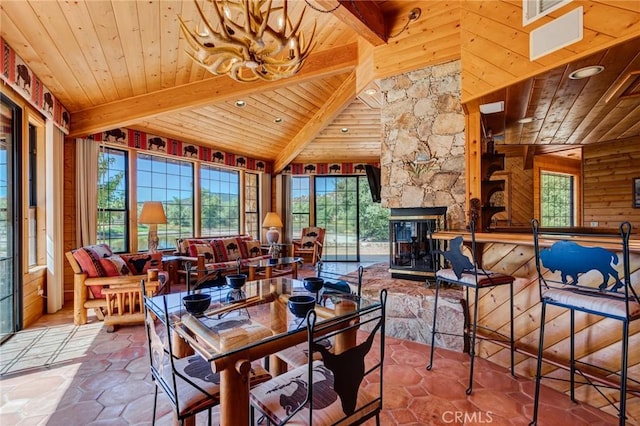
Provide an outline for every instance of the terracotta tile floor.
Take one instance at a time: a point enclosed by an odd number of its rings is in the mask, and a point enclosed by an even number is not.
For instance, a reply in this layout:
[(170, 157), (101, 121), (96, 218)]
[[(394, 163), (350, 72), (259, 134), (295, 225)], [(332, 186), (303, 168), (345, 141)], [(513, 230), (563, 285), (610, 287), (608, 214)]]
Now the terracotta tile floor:
[[(70, 309), (57, 314), (45, 316), (33, 327), (17, 335), (0, 347), (0, 425), (142, 425), (151, 423), (153, 387), (149, 376), (145, 334), (142, 326), (121, 327), (114, 333), (106, 333), (98, 321), (78, 328), (72, 326)], [(481, 359), (477, 360), (477, 372), (473, 395), (465, 396), (468, 369), (468, 355), (437, 349), (434, 368), (431, 372), (424, 370), (428, 360), (428, 347), (420, 344), (388, 338), (385, 356), (384, 410), (381, 416), (381, 425), (459, 425), (463, 424), (526, 425), (531, 419), (533, 383), (530, 379), (512, 378), (506, 369)], [(588, 406), (572, 403), (567, 396), (543, 387), (540, 425), (594, 425), (617, 424), (617, 419)], [(172, 408), (162, 393), (159, 397), (158, 425), (172, 424)], [(35, 353), (17, 349), (22, 338), (31, 340), (41, 351)], [(206, 414), (197, 418), (198, 424), (206, 424)], [(50, 327), (45, 334), (43, 327)]]

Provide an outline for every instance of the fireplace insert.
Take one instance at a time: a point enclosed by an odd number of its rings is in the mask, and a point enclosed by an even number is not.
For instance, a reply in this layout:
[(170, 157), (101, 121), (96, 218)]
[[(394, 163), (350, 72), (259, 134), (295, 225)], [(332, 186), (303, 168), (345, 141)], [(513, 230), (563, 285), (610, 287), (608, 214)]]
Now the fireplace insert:
[(423, 281), (429, 277), (433, 277), (437, 268), (434, 264), (433, 251), (438, 249), (438, 242), (430, 239), (430, 233), (446, 229), (446, 207), (434, 207), (430, 208), (391, 208), (389, 227), (390, 231), (390, 271), (393, 278), (401, 278), (419, 281)]

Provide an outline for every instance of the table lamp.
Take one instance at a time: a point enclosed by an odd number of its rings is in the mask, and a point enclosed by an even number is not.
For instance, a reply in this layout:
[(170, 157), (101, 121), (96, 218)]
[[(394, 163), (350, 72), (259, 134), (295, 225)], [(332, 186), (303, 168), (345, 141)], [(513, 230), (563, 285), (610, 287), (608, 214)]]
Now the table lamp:
[(157, 201), (145, 201), (143, 204), (139, 219), (140, 224), (149, 224), (148, 245), (149, 253), (154, 253), (158, 252), (159, 238), (157, 234), (157, 224), (166, 224), (167, 220), (162, 203)]
[(282, 227), (283, 224), (279, 215), (275, 212), (268, 212), (266, 215), (262, 225), (263, 228), (268, 228), (266, 235), (267, 242), (271, 245), (275, 244), (278, 242), (280, 234), (277, 228)]

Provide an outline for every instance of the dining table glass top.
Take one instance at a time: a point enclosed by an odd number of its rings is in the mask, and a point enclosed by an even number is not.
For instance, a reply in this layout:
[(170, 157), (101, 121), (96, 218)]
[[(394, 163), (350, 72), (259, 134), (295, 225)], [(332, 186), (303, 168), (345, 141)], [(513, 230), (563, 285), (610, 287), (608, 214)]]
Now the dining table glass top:
[(317, 323), (327, 322), (345, 315), (360, 315), (380, 305), (380, 300), (360, 297), (352, 294), (330, 292), (324, 293), (322, 289), (318, 293), (309, 291), (304, 286), (304, 281), (284, 277), (248, 281), (240, 288), (232, 288), (227, 285), (219, 287), (203, 289), (198, 292), (211, 294), (211, 303), (203, 315), (193, 315), (187, 312), (182, 302), (185, 291), (152, 297), (150, 307), (158, 315), (164, 315), (164, 298), (166, 299), (170, 322), (172, 329), (201, 355), (215, 366), (216, 362), (224, 364), (223, 358), (242, 352), (246, 352), (249, 359), (257, 359), (281, 349), (307, 340), (305, 317), (294, 315), (289, 306), (289, 299), (293, 296), (311, 296), (315, 301), (313, 307), (317, 315)]

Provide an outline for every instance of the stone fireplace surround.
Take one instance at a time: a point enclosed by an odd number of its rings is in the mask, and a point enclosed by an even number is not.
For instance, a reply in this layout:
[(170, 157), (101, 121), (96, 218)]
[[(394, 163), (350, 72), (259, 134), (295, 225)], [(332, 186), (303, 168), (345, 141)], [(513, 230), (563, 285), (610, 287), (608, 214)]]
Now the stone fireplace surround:
[(462, 229), (466, 223), (465, 204), (465, 117), (461, 102), (460, 60), (434, 66), (381, 80), (383, 99), (381, 118), (383, 129), (383, 137), (381, 153), (381, 201), (383, 207), (392, 208), (427, 207), (447, 206), (447, 223), (450, 229)]

